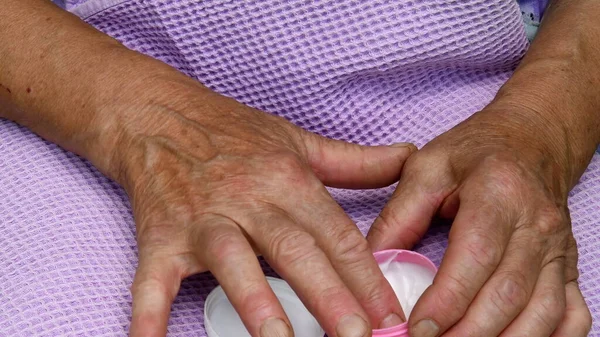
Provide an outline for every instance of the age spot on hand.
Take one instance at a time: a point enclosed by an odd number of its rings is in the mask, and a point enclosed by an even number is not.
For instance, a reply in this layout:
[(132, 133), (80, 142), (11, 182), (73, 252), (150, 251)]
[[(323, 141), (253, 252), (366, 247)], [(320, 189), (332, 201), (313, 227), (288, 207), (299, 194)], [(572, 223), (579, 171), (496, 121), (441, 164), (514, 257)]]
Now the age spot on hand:
[(11, 88), (6, 87), (2, 84), (0, 82), (0, 88), (5, 88), (6, 91), (10, 94), (12, 93), (10, 89)]

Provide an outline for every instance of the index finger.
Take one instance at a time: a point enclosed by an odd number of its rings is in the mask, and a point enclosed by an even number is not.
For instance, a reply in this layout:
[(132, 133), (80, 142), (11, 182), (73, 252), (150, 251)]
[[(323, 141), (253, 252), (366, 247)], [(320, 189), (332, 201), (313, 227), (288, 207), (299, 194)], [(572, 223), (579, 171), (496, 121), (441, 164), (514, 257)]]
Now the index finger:
[(366, 239), (355, 224), (323, 188), (323, 193), (314, 196), (321, 206), (316, 210), (310, 205), (296, 207), (294, 214), (304, 225), (327, 255), (336, 271), (355, 296), (370, 318), (374, 328), (386, 328), (403, 323), (406, 319), (398, 299), (391, 286), (385, 278), (378, 264)]
[(438, 336), (457, 322), (464, 314), (478, 292), (499, 265), (510, 238), (510, 227), (498, 225), (512, 219), (506, 219), (504, 214), (499, 211), (497, 205), (475, 198), (470, 198), (462, 201), (460, 207), (450, 232), (448, 249), (433, 283), (421, 297), (415, 306), (409, 320), (411, 324), (411, 336), (419, 337), (424, 336), (431, 337)]

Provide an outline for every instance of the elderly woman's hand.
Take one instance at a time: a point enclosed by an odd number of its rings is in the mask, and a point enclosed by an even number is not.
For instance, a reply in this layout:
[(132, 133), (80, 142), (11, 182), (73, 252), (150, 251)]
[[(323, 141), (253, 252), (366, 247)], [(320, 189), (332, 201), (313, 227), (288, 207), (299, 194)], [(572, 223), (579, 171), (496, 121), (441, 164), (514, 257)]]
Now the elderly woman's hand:
[(571, 229), (567, 200), (568, 193), (582, 175), (600, 142), (600, 72), (600, 45), (597, 38), (600, 28), (593, 19), (600, 14), (600, 4), (595, 0), (567, 1), (555, 0), (547, 11), (541, 29), (523, 61), (489, 106), (428, 144), (406, 162), (398, 189), (371, 229), (368, 238), (374, 249), (397, 247), (410, 248), (424, 234), (434, 215), (454, 218), (447, 251), (433, 285), (425, 292), (409, 317), (412, 337), (517, 336), (540, 337), (586, 337), (591, 327), (590, 313), (578, 287), (577, 248)]
[(288, 281), (330, 336), (344, 337), (367, 336), (372, 327), (396, 325), (401, 322), (402, 310), (373, 257), (365, 238), (329, 194), (324, 185), (351, 188), (369, 188), (388, 185), (396, 181), (403, 163), (415, 147), (407, 144), (392, 146), (364, 147), (327, 139), (307, 132), (282, 119), (248, 107), (193, 84), (170, 84), (166, 90), (176, 96), (158, 94), (149, 106), (130, 115), (121, 132), (111, 170), (131, 196), (138, 231), (139, 265), (133, 287), (133, 302), (132, 336), (164, 336), (171, 305), (178, 291), (181, 279), (193, 274), (209, 270), (216, 276), (253, 337), (292, 336), (288, 319), (266, 281), (255, 255), (261, 253), (276, 271)]
[(374, 249), (410, 248), (423, 236), (434, 214), (455, 219), (450, 232), (448, 249), (434, 282), (418, 302), (410, 318), (412, 337), (510, 336), (548, 337), (558, 328), (555, 336), (586, 337), (590, 327), (590, 315), (577, 284), (577, 249), (571, 230), (566, 198), (570, 184), (566, 177), (573, 169), (553, 152), (550, 143), (561, 140), (545, 132), (541, 125), (530, 124), (524, 115), (536, 113), (527, 109), (497, 104), (491, 106), (432, 141), (407, 161), (398, 189), (371, 229), (368, 237)]
[(288, 319), (265, 279), (255, 253), (260, 253), (288, 281), (331, 337), (367, 336), (373, 327), (398, 324), (403, 315), (401, 307), (381, 272), (364, 237), (327, 192), (325, 185), (354, 188), (385, 186), (398, 180), (402, 165), (414, 147), (406, 144), (390, 147), (362, 147), (323, 138), (300, 129), (285, 120), (248, 107), (217, 94), (165, 64), (127, 49), (111, 38), (89, 27), (76, 17), (43, 0), (7, 0), (0, 12), (1, 65), (0, 117), (8, 118), (28, 127), (39, 135), (87, 158), (101, 171), (121, 183), (131, 197), (136, 222), (139, 245), (139, 265), (133, 287), (132, 337), (165, 336), (171, 305), (183, 277), (210, 270), (218, 279), (253, 337), (292, 336)]

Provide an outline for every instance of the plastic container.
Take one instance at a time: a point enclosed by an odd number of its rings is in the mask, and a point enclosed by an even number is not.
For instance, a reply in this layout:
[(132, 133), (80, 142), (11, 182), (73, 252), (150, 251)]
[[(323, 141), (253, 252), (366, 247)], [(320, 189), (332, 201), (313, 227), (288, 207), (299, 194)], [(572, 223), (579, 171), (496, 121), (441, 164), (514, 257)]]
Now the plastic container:
[[(425, 290), (432, 282), (437, 270), (436, 266), (429, 259), (422, 255), (412, 251), (402, 250), (385, 250), (375, 253), (374, 255), (382, 270), (386, 278), (391, 285), (400, 301), (407, 319), (409, 317), (413, 306)], [(373, 337), (409, 337), (408, 328), (408, 323), (404, 323), (397, 326), (384, 329), (377, 329), (373, 330)]]
[[(422, 255), (411, 251), (401, 250), (385, 250), (374, 254), (376, 260), (399, 298), (407, 318), (414, 303), (432, 281), (437, 269), (431, 261)], [(222, 288), (219, 286), (210, 293), (205, 302), (204, 313), (205, 328), (208, 337), (250, 337), (240, 318), (227, 298)], [(282, 305), (291, 323), (295, 333), (295, 337), (324, 337), (324, 332), (316, 320), (303, 304), (288, 284), (280, 279), (267, 277), (268, 282)], [(389, 328), (373, 330), (373, 337), (408, 337), (408, 323)], [(412, 277), (419, 274), (419, 277)]]
[[(223, 289), (219, 286), (210, 293), (205, 302), (204, 311), (204, 319), (205, 329), (208, 337), (251, 337), (231, 303), (226, 296)], [(323, 337), (324, 331), (316, 320), (303, 304), (295, 293), (287, 283), (283, 280), (267, 276), (267, 280), (283, 307), (295, 332), (295, 337)]]

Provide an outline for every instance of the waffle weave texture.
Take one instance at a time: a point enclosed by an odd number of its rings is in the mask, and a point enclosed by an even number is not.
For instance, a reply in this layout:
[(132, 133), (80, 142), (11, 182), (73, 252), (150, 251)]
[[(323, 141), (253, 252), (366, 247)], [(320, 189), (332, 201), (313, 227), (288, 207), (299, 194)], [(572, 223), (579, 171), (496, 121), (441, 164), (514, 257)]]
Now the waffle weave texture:
[[(252, 106), (283, 116), (302, 127), (326, 136), (364, 144), (385, 144), (409, 140), (421, 146), (485, 106), (514, 70), (528, 46), (519, 7), (514, 0), (316, 1), (237, 0), (227, 1), (158, 0), (72, 1), (67, 8), (131, 48), (161, 59), (217, 91)], [(8, 121), (0, 120), (0, 337), (127, 336), (131, 299), (129, 291), (137, 262), (134, 224), (126, 193), (86, 161)], [(600, 336), (600, 155), (596, 155), (578, 186), (571, 192), (570, 207), (580, 253), (581, 287), (595, 319), (592, 336)], [(202, 319), (204, 298), (218, 284), (208, 273), (186, 279), (173, 307), (168, 337), (205, 336)], [(393, 191), (392, 187), (369, 191), (331, 190), (334, 196), (365, 233)], [(439, 264), (447, 244), (447, 225), (434, 227), (417, 250)]]

